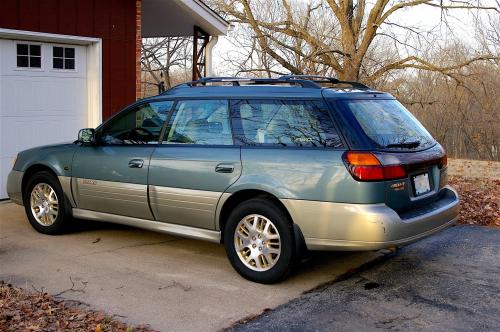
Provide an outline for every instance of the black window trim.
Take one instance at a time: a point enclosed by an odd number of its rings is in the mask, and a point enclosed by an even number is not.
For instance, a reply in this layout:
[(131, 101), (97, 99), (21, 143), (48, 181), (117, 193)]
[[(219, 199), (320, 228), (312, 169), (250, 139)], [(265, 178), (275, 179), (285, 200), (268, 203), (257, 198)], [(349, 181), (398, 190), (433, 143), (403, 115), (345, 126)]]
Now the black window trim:
[[(68, 71), (70, 72), (77, 71), (77, 65), (76, 56), (77, 50), (76, 52), (76, 47), (72, 45), (67, 45), (53, 44), (51, 45), (52, 49), (52, 56), (51, 69), (54, 71)], [(55, 68), (53, 62), (55, 58), (62, 59), (63, 63), (63, 68)], [(63, 56), (61, 57), (55, 57), (54, 54), (54, 49), (55, 47), (62, 48), (63, 50)], [(68, 59), (72, 59), (74, 62), (74, 68), (71, 69), (65, 68), (65, 60)], [(67, 48), (70, 48), (74, 50), (74, 57), (72, 58), (66, 58), (65, 53)]]
[(141, 100), (126, 107), (121, 111), (115, 114), (108, 119), (100, 125), (95, 129), (96, 135), (99, 138), (102, 134), (104, 130), (111, 126), (114, 121), (117, 121), (128, 114), (137, 110), (147, 104), (162, 102), (172, 102), (172, 105), (169, 111), (169, 113), (163, 125), (158, 138), (158, 143), (154, 144), (104, 144), (100, 141), (97, 146), (130, 147), (130, 146), (157, 147), (161, 145), (162, 139), (163, 130), (164, 130), (167, 122), (172, 114), (173, 108), (178, 100), (171, 98), (161, 98), (163, 99), (147, 100)]
[(328, 150), (343, 151), (347, 150), (349, 146), (343, 136), (343, 133), (339, 130), (339, 126), (335, 120), (329, 105), (324, 98), (304, 98), (298, 97), (292, 98), (268, 97), (253, 96), (249, 97), (230, 98), (230, 109), (231, 125), (233, 128), (233, 137), (235, 133), (234, 126), (241, 126), (241, 124), (236, 124), (237, 120), (235, 116), (233, 116), (235, 102), (243, 100), (260, 100), (299, 101), (320, 102), (327, 112), (337, 134), (342, 143), (343, 147), (328, 147), (300, 146), (284, 146), (276, 144), (260, 145), (250, 145), (246, 144), (236, 137), (233, 138), (235, 144), (247, 149), (278, 149), (301, 150), (305, 149), (310, 150)]
[[(152, 103), (169, 101), (173, 102), (168, 115), (160, 132), (159, 141), (157, 144), (149, 144), (146, 146), (165, 147), (171, 148), (182, 147), (196, 147), (219, 148), (238, 147), (248, 149), (278, 149), (301, 150), (305, 149), (310, 150), (324, 150), (343, 151), (351, 149), (332, 112), (332, 106), (328, 101), (323, 98), (314, 98), (292, 97), (281, 98), (274, 96), (254, 96), (246, 97), (240, 96), (234, 97), (212, 96), (198, 96), (196, 97), (171, 97), (148, 100), (141, 100), (126, 107), (121, 111), (112, 116), (96, 128), (97, 135), (101, 135), (103, 130), (105, 130), (114, 119), (118, 119), (139, 107), (147, 103)], [(322, 102), (327, 111), (339, 137), (343, 143), (343, 147), (307, 147), (270, 145), (265, 146), (261, 145), (252, 146), (243, 144), (235, 138), (235, 133), (232, 112), (232, 102), (250, 99), (259, 100), (272, 100), (301, 101), (317, 101)], [(167, 144), (164, 141), (165, 137), (170, 129), (171, 120), (178, 102), (187, 100), (189, 101), (202, 100), (227, 100), (230, 120), (229, 120), (233, 141), (233, 145), (173, 144)], [(99, 146), (142, 146), (137, 144), (99, 144)]]
[[(15, 44), (16, 45), (15, 50), (16, 54), (15, 57), (16, 70), (24, 70), (39, 71), (43, 71), (43, 64), (42, 60), (43, 56), (43, 50), (42, 43), (38, 42), (26, 41), (16, 41)], [(24, 56), (28, 57), (28, 66), (24, 67), (25, 66), (18, 66), (18, 57), (20, 56)], [(18, 45), (27, 45), (28, 47), (28, 54), (26, 55), (19, 55), (18, 50)], [(36, 57), (40, 59), (40, 67), (34, 67), (30, 66), (30, 61), (31, 63), (30, 57)], [(33, 46), (32, 45), (41, 47), (40, 48), (40, 55), (31, 55), (30, 52), (30, 46)]]
[(164, 135), (168, 135), (169, 131), (170, 131), (173, 124), (174, 116), (176, 115), (177, 103), (184, 101), (195, 101), (212, 100), (225, 101), (227, 105), (227, 109), (228, 121), (231, 132), (232, 144), (191, 144), (187, 143), (177, 144), (170, 144), (164, 140), (167, 137), (160, 137), (161, 139), (159, 146), (168, 147), (230, 147), (241, 146), (235, 143), (234, 130), (231, 117), (230, 103), (230, 99), (226, 97), (200, 97), (192, 98), (186, 97), (184, 98), (177, 98), (174, 103), (169, 116), (166, 120), (166, 123)]

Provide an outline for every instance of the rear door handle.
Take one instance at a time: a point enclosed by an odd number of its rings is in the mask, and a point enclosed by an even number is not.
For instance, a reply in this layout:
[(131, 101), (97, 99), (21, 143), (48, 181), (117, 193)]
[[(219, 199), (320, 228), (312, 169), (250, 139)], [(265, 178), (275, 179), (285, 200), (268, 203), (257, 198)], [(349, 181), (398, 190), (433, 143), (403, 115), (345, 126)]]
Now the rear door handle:
[(233, 164), (221, 163), (216, 166), (215, 171), (219, 173), (232, 173), (234, 170), (234, 166)]
[(144, 160), (140, 159), (133, 159), (129, 161), (128, 167), (133, 168), (142, 168), (144, 163)]

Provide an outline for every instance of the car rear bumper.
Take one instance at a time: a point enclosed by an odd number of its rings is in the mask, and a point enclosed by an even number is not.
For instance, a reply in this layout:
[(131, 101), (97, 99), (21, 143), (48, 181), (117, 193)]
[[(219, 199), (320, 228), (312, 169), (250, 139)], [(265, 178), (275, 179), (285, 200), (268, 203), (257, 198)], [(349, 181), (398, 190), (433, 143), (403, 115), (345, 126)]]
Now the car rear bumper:
[(24, 173), (19, 171), (12, 170), (9, 174), (7, 180), (7, 193), (11, 201), (17, 204), (23, 205), (22, 194), (22, 180)]
[(456, 222), (458, 217), (459, 203), (458, 195), (455, 190), (448, 186), (441, 190), (439, 199), (433, 203), (421, 208), (399, 214), (384, 204), (354, 204), (307, 201), (283, 199), (282, 201), (290, 213), (294, 221), (301, 229), (308, 249), (313, 250), (374, 250), (407, 244), (418, 240), (450, 226)]

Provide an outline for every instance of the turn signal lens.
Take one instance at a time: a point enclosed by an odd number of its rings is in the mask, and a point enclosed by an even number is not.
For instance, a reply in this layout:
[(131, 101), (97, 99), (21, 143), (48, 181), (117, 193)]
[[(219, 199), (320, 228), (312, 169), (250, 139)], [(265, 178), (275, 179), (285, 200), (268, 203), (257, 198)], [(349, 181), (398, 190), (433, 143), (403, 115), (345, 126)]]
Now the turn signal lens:
[(358, 152), (348, 151), (345, 156), (345, 159), (348, 164), (355, 166), (359, 165), (362, 166), (379, 166), (381, 165), (379, 161), (373, 154), (364, 152)]
[(369, 152), (361, 152), (349, 151), (344, 154), (343, 158), (349, 171), (354, 178), (359, 181), (378, 181), (398, 179), (407, 177), (406, 167), (403, 165), (382, 165), (375, 155)]

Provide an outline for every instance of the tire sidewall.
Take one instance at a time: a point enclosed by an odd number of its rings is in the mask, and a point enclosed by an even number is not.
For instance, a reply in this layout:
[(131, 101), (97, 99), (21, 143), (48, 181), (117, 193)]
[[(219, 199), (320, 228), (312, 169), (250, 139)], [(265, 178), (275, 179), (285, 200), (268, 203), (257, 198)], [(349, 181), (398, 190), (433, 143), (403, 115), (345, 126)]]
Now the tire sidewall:
[[(67, 214), (66, 200), (60, 184), (57, 178), (52, 174), (46, 171), (42, 171), (35, 174), (28, 180), (23, 199), (27, 218), (34, 229), (41, 233), (53, 235), (62, 233), (65, 229), (65, 222), (68, 217)], [(54, 190), (58, 199), (58, 215), (54, 223), (49, 226), (44, 226), (37, 222), (31, 210), (30, 198), (33, 188), (40, 183), (45, 183), (51, 186)]]
[[(295, 258), (295, 242), (293, 234), (293, 226), (287, 215), (271, 201), (260, 198), (256, 198), (244, 202), (235, 207), (230, 214), (224, 229), (224, 243), (229, 260), (235, 270), (246, 279), (261, 283), (275, 283), (285, 278), (290, 272), (293, 267)], [(234, 233), (239, 222), (245, 217), (252, 214), (259, 214), (264, 216), (273, 222), (278, 231), (280, 236), (281, 250), (280, 256), (275, 266), (266, 271), (255, 271), (247, 267), (240, 259), (234, 245)]]

